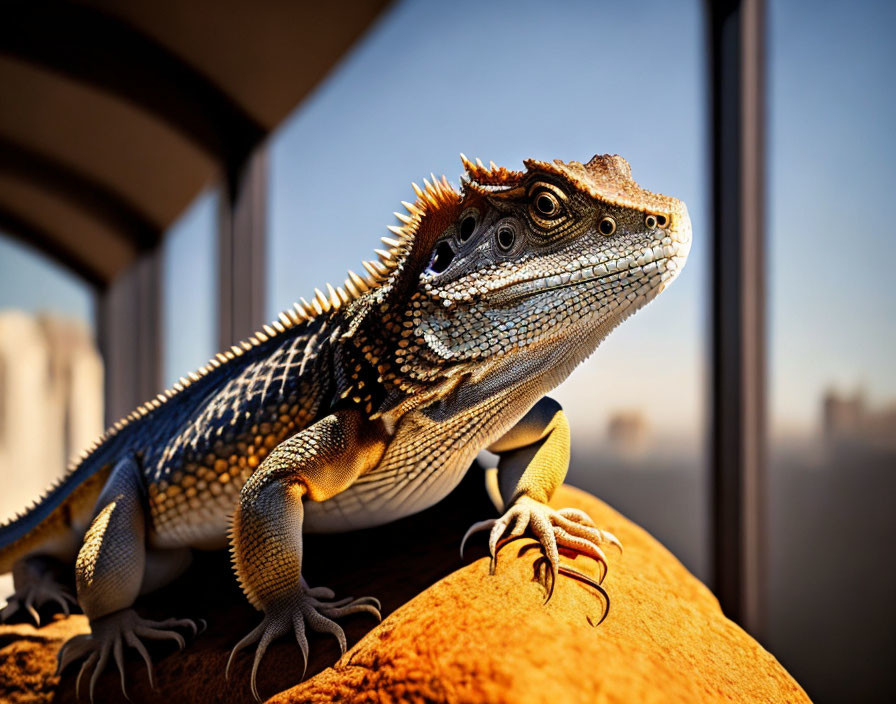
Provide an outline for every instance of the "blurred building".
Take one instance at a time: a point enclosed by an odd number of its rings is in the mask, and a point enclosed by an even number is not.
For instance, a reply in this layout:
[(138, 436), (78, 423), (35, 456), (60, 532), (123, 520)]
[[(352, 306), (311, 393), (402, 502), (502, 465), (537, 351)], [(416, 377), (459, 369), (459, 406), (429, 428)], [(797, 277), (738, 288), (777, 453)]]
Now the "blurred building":
[(611, 449), (618, 457), (631, 460), (643, 457), (647, 450), (649, 430), (647, 421), (643, 413), (639, 411), (620, 411), (611, 415), (608, 424), (607, 436)]
[(822, 403), (822, 431), (825, 450), (832, 452), (859, 447), (882, 450), (896, 451), (896, 402), (879, 409), (870, 409), (864, 391), (858, 390), (851, 394), (843, 393), (830, 388), (824, 395)]
[(4, 489), (0, 496), (0, 520), (20, 511), (37, 497), (41, 491), (63, 472), (69, 460), (92, 442), (103, 430), (103, 370), (102, 361), (89, 330), (82, 322), (49, 315), (32, 316), (18, 311), (0, 311), (0, 468)]

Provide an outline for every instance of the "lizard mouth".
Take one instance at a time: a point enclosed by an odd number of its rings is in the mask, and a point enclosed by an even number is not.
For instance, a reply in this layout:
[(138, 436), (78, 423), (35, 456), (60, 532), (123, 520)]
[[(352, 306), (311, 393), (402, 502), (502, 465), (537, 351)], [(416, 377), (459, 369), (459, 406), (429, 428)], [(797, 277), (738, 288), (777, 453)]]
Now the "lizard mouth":
[(672, 265), (676, 257), (660, 257), (640, 264), (634, 260), (620, 268), (617, 263), (615, 270), (610, 271), (605, 263), (583, 267), (572, 272), (565, 272), (510, 282), (492, 291), (490, 297), (493, 302), (500, 304), (509, 304), (541, 294), (562, 289), (590, 285), (598, 292), (612, 289), (619, 290), (618, 282), (625, 281), (621, 288), (627, 289), (637, 282), (642, 284), (645, 277), (662, 276), (666, 273), (677, 273), (677, 265)]

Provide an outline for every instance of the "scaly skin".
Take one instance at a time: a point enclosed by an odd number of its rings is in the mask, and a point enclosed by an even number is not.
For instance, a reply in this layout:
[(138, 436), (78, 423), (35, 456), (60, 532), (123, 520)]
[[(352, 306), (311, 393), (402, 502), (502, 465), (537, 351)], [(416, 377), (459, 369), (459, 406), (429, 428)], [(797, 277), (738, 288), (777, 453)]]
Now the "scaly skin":
[(333, 634), (345, 649), (345, 636), (333, 618), (366, 611), (379, 618), (379, 603), (371, 597), (337, 600), (329, 589), (309, 586), (302, 576), (302, 533), (356, 529), (391, 521), (431, 506), (452, 491), (481, 448), (497, 452), (502, 518), (475, 524), (467, 534), (487, 528), (493, 558), (501, 542), (531, 532), (545, 548), (549, 596), (561, 572), (600, 585), (559, 562), (558, 546), (590, 555), (607, 566), (602, 546), (619, 544), (579, 510), (552, 511), (546, 504), (567, 473), (570, 429), (560, 406), (546, 396), (619, 322), (656, 296), (681, 270), (690, 247), (690, 223), (683, 203), (639, 188), (622, 158), (602, 155), (587, 164), (527, 161), (525, 173), (468, 162), (462, 193), (435, 179), (418, 193), (376, 262), (365, 262), (367, 278), (351, 273), (343, 285), (298, 306), (248, 341), (224, 353), (114, 426), (37, 506), (0, 530), (0, 572), (15, 571), (16, 593), (2, 616), (67, 599), (46, 566), (61, 561), (75, 566), (78, 601), (91, 621), (92, 634), (69, 641), (60, 652), (60, 668), (85, 657), (79, 678), (90, 671), (90, 693), (111, 656), (121, 670), (123, 645), (135, 648), (152, 668), (143, 639), (183, 639), (174, 628), (197, 628), (189, 619), (146, 622), (131, 609), (137, 596), (175, 578), (188, 564), (190, 547), (225, 547), (229, 530), (235, 573), (249, 601), (264, 614), (262, 621), (232, 652), (258, 642), (250, 684), (256, 699), (255, 672), (271, 640), (292, 632), (307, 657), (307, 628)]

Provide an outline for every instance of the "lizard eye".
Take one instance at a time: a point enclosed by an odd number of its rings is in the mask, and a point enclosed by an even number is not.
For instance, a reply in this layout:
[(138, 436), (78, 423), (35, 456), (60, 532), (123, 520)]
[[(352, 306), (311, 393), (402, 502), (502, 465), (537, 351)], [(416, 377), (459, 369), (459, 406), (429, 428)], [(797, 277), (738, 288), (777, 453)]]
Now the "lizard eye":
[(551, 217), (557, 214), (560, 209), (560, 204), (556, 197), (552, 194), (545, 191), (536, 194), (534, 202), (535, 208), (540, 215), (547, 217)]
[(605, 216), (600, 222), (598, 226), (600, 232), (605, 236), (611, 236), (616, 230), (617, 225), (615, 219), (610, 216)]
[(502, 226), (497, 232), (496, 237), (499, 249), (505, 252), (512, 248), (515, 241), (515, 234), (513, 230), (506, 226)]
[(426, 271), (428, 273), (439, 274), (445, 271), (448, 267), (453, 259), (455, 254), (449, 242), (443, 241), (437, 247), (434, 252)]
[(542, 182), (538, 182), (529, 191), (529, 215), (535, 225), (542, 230), (549, 230), (556, 227), (568, 217), (565, 204), (567, 199), (562, 190), (553, 184)]
[(497, 248), (500, 253), (506, 254), (513, 249), (518, 239), (518, 226), (512, 219), (508, 219), (499, 224), (494, 233), (494, 237)]

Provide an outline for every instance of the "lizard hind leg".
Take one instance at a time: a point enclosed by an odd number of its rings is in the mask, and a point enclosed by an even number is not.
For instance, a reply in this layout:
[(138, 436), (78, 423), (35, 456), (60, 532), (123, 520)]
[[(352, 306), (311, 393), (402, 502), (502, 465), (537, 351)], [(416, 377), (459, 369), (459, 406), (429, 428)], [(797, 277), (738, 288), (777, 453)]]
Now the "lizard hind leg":
[(31, 555), (15, 563), (13, 573), (15, 589), (13, 594), (8, 598), (6, 607), (0, 610), (0, 623), (5, 622), (20, 612), (26, 612), (38, 627), (41, 621), (38, 609), (48, 604), (55, 604), (67, 617), (70, 613), (70, 606), (77, 606), (77, 600), (62, 582), (61, 575), (63, 566), (52, 558), (41, 555)]
[[(76, 694), (85, 675), (92, 670), (89, 687), (92, 702), (96, 683), (112, 657), (120, 673), (122, 691), (126, 694), (123, 665), (123, 648), (127, 645), (137, 650), (147, 664), (150, 682), (154, 685), (151, 663), (142, 640), (174, 640), (182, 649), (185, 644), (183, 637), (175, 628), (187, 628), (195, 634), (198, 630), (197, 623), (188, 619), (171, 619), (156, 621), (142, 619), (131, 608), (142, 588), (153, 583), (153, 579), (146, 579), (146, 524), (140, 468), (135, 458), (127, 456), (116, 464), (97, 502), (95, 513), (76, 560), (75, 572), (79, 604), (90, 621), (91, 633), (74, 637), (64, 644), (58, 655), (58, 672), (62, 672), (71, 662), (85, 657), (76, 681)], [(173, 555), (176, 567), (183, 562), (180, 555)]]

